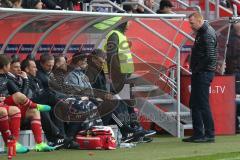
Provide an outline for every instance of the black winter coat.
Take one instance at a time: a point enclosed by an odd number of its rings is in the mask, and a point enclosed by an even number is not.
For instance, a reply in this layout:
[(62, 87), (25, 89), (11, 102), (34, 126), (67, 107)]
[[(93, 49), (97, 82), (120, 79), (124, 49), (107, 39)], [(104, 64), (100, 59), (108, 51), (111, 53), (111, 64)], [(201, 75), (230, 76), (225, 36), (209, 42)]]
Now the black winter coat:
[(217, 58), (216, 48), (217, 46), (217, 39), (215, 31), (207, 22), (204, 22), (203, 26), (197, 31), (197, 34), (195, 40), (194, 45), (192, 49), (191, 62), (190, 66), (192, 73), (195, 73), (207, 71), (214, 71), (216, 70)]

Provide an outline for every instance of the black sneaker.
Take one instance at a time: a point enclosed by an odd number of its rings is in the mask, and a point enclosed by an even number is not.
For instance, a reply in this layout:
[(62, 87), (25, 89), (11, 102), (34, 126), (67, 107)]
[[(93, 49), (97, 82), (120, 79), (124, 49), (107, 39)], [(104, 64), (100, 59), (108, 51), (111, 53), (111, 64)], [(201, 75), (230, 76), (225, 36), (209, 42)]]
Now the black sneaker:
[(205, 137), (200, 137), (193, 136), (189, 137), (181, 140), (184, 142), (198, 143), (205, 143), (206, 141)]
[(130, 133), (126, 134), (124, 137), (124, 134), (121, 140), (121, 142), (126, 143), (132, 140), (133, 139), (134, 139), (133, 133)]
[(134, 139), (129, 142), (131, 143), (148, 143), (152, 141), (153, 141), (153, 139), (149, 137), (137, 137), (139, 138), (134, 138)]
[(153, 138), (147, 137), (143, 137), (141, 142), (144, 143), (149, 143), (153, 141)]
[(56, 147), (54, 148), (59, 149), (63, 148), (63, 147), (66, 142), (66, 140), (64, 139), (57, 139), (53, 145), (52, 147)]
[(124, 142), (124, 143), (132, 141), (134, 139), (139, 139), (140, 137), (144, 137), (145, 136), (145, 132), (143, 131), (137, 131), (133, 132), (130, 132), (126, 134), (128, 135), (124, 136), (123, 135), (122, 142)]
[(145, 137), (150, 136), (156, 134), (156, 131), (154, 130), (144, 130), (145, 132), (145, 136), (144, 134)]
[(206, 142), (210, 143), (214, 143), (215, 141), (215, 137), (211, 137), (205, 136), (205, 138)]
[(141, 131), (146, 133), (144, 133), (145, 135), (144, 134), (145, 137), (150, 136), (156, 134), (156, 131), (154, 130), (146, 130), (141, 126), (140, 125), (140, 124), (135, 123), (131, 125), (135, 130), (136, 131)]
[(80, 149), (80, 145), (76, 142), (72, 140), (70, 141), (66, 144), (64, 145), (65, 149)]
[(144, 130), (139, 130), (128, 125), (122, 125), (124, 126), (120, 127), (120, 131), (122, 135), (122, 142), (126, 143), (127, 142), (131, 141), (132, 139), (141, 137), (145, 135), (145, 134)]

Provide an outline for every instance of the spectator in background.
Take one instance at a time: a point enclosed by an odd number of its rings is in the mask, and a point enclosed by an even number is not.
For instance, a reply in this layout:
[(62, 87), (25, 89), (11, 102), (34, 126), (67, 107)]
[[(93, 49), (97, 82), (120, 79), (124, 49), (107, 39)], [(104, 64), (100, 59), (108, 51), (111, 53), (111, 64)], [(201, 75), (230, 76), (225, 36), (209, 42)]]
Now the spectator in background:
[[(145, 6), (151, 10), (153, 10), (154, 6), (154, 0), (143, 0), (145, 1), (142, 0), (137, 1), (141, 4), (145, 5)], [(141, 5), (137, 5), (137, 7), (135, 11), (137, 13), (141, 13), (139, 14), (144, 13), (150, 13), (148, 10), (144, 9)]]
[(22, 0), (0, 0), (0, 7), (13, 8), (23, 8), (21, 7), (22, 1)]
[(231, 5), (231, 6), (234, 10), (233, 5), (236, 5), (237, 10), (237, 14), (240, 15), (240, 4), (235, 0), (228, 0), (228, 1)]
[(172, 3), (171, 4), (170, 0), (161, 0), (159, 6), (159, 10), (157, 10), (157, 13), (160, 14), (171, 14), (172, 12), (172, 8), (174, 7)]
[(73, 10), (73, 6), (80, 2), (79, 0), (43, 0), (41, 1), (45, 4), (47, 9), (51, 9), (60, 10), (62, 9), (67, 10)]
[(7, 0), (0, 0), (0, 7), (7, 8), (12, 8), (12, 4), (11, 1)]
[(43, 4), (41, 0), (23, 0), (22, 3), (22, 7), (28, 9), (42, 9), (43, 8)]
[(145, 6), (152, 10), (153, 10), (154, 6), (154, 0), (145, 0), (144, 2)]
[[(135, 9), (134, 7), (135, 13), (141, 13), (139, 14), (144, 13), (144, 8), (140, 5), (136, 5)], [(142, 0), (138, 0), (138, 3), (144, 5), (144, 1)]]
[(220, 0), (220, 5), (221, 5), (227, 8), (230, 8), (231, 6), (228, 0)]
[(123, 7), (123, 11), (124, 9), (127, 13), (131, 13), (130, 14), (134, 12), (133, 6), (131, 5), (124, 5)]
[(23, 8), (21, 7), (22, 1), (23, 0), (9, 0), (11, 1), (13, 5), (12, 8)]
[(46, 9), (60, 10), (63, 9), (54, 1), (56, 0), (42, 0), (43, 3)]

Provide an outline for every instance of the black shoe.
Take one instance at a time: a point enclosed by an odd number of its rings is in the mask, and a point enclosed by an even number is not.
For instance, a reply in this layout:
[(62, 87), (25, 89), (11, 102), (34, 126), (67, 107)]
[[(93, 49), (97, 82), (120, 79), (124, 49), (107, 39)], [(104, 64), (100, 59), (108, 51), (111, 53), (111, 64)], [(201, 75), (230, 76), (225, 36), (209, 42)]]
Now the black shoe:
[(140, 137), (144, 137), (145, 135), (145, 130), (137, 128), (134, 128), (130, 126), (126, 125), (125, 125), (121, 127), (120, 130), (123, 136), (122, 141), (122, 142), (126, 142), (125, 143), (130, 141), (134, 139), (138, 139)]
[(66, 144), (64, 145), (65, 149), (80, 149), (80, 145), (76, 142), (72, 140), (70, 141)]
[(144, 129), (143, 131), (138, 131), (127, 133), (126, 137), (125, 135), (124, 137), (123, 135), (122, 142), (124, 142), (124, 143), (132, 141), (134, 139), (139, 139), (140, 137), (144, 137), (145, 135)]
[(189, 137), (181, 140), (184, 142), (188, 142), (197, 143), (205, 143), (206, 141), (205, 137), (200, 137), (193, 136)]
[(143, 137), (142, 142), (143, 143), (149, 143), (153, 141), (153, 138), (147, 137)]
[(148, 143), (152, 141), (153, 141), (153, 139), (149, 137), (141, 137), (137, 138), (134, 138), (134, 139), (129, 142), (131, 143)]
[(145, 132), (145, 136), (144, 134), (145, 137), (150, 136), (156, 134), (156, 131), (154, 130), (144, 130)]
[(52, 147), (55, 147), (56, 149), (60, 149), (64, 147), (64, 145), (66, 142), (66, 140), (62, 138), (61, 139), (57, 139), (53, 145)]
[(210, 143), (214, 143), (215, 141), (215, 137), (210, 137), (206, 136), (205, 138), (206, 142)]
[(156, 131), (154, 130), (146, 130), (141, 126), (139, 125), (141, 124), (135, 123), (130, 126), (136, 131), (143, 132), (144, 132), (144, 135), (145, 137), (150, 136), (156, 134)]
[(127, 135), (122, 137), (121, 142), (125, 143), (129, 142), (134, 139), (133, 133), (131, 133), (127, 134)]

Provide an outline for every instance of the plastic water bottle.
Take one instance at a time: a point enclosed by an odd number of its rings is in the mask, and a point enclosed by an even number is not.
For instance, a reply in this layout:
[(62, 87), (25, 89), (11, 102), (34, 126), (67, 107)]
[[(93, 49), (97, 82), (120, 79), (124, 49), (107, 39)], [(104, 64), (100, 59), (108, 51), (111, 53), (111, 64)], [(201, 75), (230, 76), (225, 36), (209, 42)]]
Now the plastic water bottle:
[(136, 146), (136, 144), (132, 143), (121, 143), (120, 146), (120, 148), (132, 148)]
[(121, 144), (122, 135), (118, 127), (116, 133), (117, 131), (116, 135), (117, 133), (116, 138), (117, 142), (117, 146), (120, 146)]

